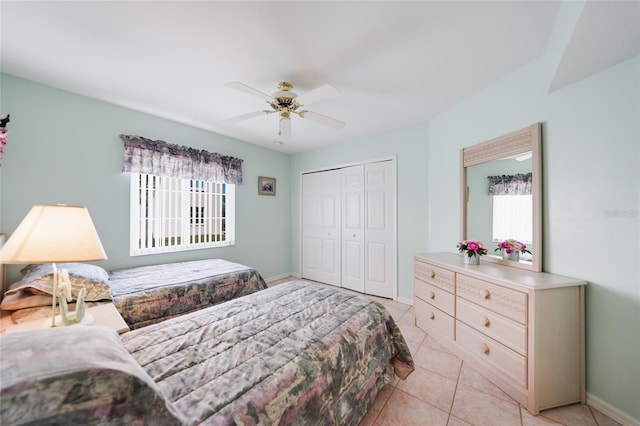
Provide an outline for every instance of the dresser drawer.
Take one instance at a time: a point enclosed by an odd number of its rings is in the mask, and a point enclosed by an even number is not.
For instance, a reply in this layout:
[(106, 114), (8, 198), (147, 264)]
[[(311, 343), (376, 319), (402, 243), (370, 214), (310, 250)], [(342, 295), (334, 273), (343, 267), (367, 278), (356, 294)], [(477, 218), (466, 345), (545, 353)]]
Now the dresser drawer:
[(458, 343), (476, 359), (497, 372), (515, 384), (523, 388), (527, 389), (527, 362), (525, 357), (515, 352), (459, 321), (456, 321), (456, 339)]
[(458, 297), (456, 309), (458, 319), (466, 324), (521, 354), (527, 356), (527, 328), (523, 325), (509, 319), (503, 317), (491, 311)]
[(450, 340), (454, 340), (454, 318), (419, 298), (414, 299), (415, 320), (417, 326), (428, 334), (441, 337)]
[(514, 320), (522, 324), (527, 324), (527, 295), (526, 293), (504, 287), (485, 281), (461, 274), (457, 274), (456, 285), (457, 295)]
[(414, 293), (416, 297), (418, 297), (448, 314), (454, 316), (454, 295), (428, 283), (423, 282), (415, 278), (414, 283)]
[(435, 266), (418, 260), (414, 260), (414, 277), (423, 281), (427, 282), (451, 293), (454, 293), (455, 273), (452, 271)]

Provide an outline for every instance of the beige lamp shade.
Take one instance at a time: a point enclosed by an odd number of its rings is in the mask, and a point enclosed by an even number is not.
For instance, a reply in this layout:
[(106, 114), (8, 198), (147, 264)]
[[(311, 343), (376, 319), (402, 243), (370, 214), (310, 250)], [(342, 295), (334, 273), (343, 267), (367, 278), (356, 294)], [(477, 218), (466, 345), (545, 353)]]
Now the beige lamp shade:
[(44, 263), (83, 262), (103, 260), (107, 257), (88, 211), (85, 207), (65, 205), (39, 205), (33, 207), (3, 246), (0, 252), (0, 263), (13, 264)]

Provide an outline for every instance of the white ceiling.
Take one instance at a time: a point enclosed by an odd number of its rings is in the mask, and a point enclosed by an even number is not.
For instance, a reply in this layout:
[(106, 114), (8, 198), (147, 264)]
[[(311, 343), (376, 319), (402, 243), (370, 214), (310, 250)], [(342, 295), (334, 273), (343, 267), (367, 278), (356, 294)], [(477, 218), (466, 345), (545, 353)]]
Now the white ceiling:
[[(549, 46), (562, 45), (550, 89), (555, 90), (640, 53), (640, 2), (587, 2), (572, 28), (562, 31), (564, 5), (557, 1), (523, 1), (501, 2), (475, 1), (358, 1), (354, 2), (318, 1), (194, 2), (146, 1), (130, 2), (114, 1), (34, 2), (1, 0), (0, 9), (2, 39), (0, 65), (3, 72), (222, 134), (283, 152), (300, 152), (426, 121), (549, 51)], [(326, 83), (338, 88), (340, 96), (304, 107), (348, 123), (339, 132), (296, 116), (292, 118), (293, 139), (277, 146), (278, 118), (273, 114), (230, 125), (225, 119), (267, 107), (263, 101), (223, 85), (237, 80), (269, 94), (277, 90), (278, 81), (291, 82), (299, 95)]]

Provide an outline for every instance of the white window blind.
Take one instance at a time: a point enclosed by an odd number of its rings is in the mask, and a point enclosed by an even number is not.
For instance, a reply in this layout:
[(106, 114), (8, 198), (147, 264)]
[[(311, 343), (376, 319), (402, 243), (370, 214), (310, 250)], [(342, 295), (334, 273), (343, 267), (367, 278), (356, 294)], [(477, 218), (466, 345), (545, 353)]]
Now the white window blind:
[(131, 172), (130, 255), (138, 255), (186, 250), (233, 245), (235, 241), (234, 219), (235, 215), (235, 185), (231, 184), (166, 177)]
[(502, 241), (508, 239), (514, 239), (528, 244), (532, 243), (533, 230), (532, 203), (532, 197), (529, 193), (528, 195), (493, 195), (493, 241)]

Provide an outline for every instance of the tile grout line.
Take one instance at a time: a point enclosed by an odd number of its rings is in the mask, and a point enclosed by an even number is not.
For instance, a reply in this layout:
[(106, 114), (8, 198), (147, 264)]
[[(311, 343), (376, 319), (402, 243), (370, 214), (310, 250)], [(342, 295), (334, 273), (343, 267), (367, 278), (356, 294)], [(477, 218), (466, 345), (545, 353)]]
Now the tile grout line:
[(379, 424), (378, 421), (379, 418), (388, 404), (391, 398), (397, 389), (395, 385), (390, 383), (388, 386), (390, 386), (393, 388), (391, 392), (378, 412), (373, 420), (373, 421), (372, 425), (375, 426)]
[(592, 407), (587, 404), (586, 404), (590, 414), (596, 426), (599, 426), (599, 423), (593, 411)]
[[(462, 371), (463, 363), (462, 361), (459, 368), (458, 373), (456, 380), (456, 383), (451, 402), (448, 415), (447, 422), (447, 426), (451, 420), (452, 415), (452, 411), (458, 389), (460, 379)], [(426, 338), (425, 336), (425, 340), (426, 342)]]

